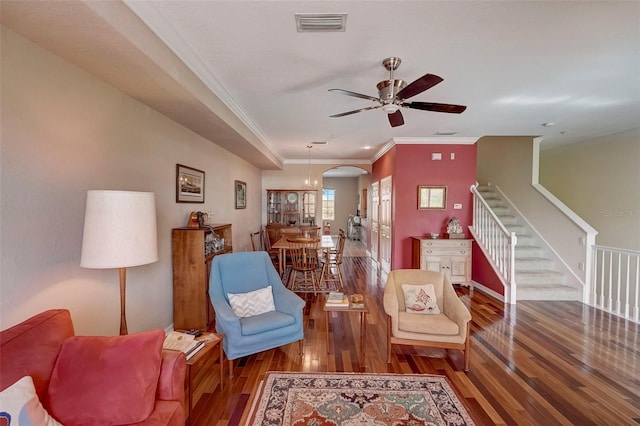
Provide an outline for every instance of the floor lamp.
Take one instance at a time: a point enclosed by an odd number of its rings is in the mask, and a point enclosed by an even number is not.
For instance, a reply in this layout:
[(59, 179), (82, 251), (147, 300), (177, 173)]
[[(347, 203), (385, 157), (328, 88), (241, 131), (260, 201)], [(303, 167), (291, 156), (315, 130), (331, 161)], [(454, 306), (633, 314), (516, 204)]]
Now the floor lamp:
[(120, 334), (128, 334), (125, 311), (126, 291), (126, 268), (152, 263), (158, 261), (156, 216), (155, 209), (155, 193), (149, 192), (90, 190), (87, 194), (81, 260), (80, 265), (85, 268), (103, 269), (118, 268), (120, 281), (120, 303), (121, 307)]

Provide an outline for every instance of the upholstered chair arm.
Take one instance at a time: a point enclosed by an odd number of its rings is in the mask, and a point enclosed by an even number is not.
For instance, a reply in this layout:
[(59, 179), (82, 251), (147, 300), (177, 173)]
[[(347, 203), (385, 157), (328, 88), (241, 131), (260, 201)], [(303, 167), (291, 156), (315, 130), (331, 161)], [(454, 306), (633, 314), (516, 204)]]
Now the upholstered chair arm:
[(471, 320), (471, 314), (462, 301), (455, 292), (453, 286), (449, 284), (447, 279), (445, 277), (445, 284), (443, 287), (444, 305), (443, 307), (445, 315), (453, 321), (457, 323), (460, 328), (464, 329), (465, 324)]
[(304, 300), (302, 299), (294, 293), (288, 290), (282, 291), (278, 291), (274, 289), (274, 300), (275, 306), (277, 311), (283, 312), (294, 315), (299, 312), (304, 308), (305, 304)]
[(241, 335), (241, 329), (240, 320), (233, 311), (231, 307), (225, 299), (221, 301), (217, 301), (213, 304), (216, 316), (216, 329), (219, 333), (231, 335)]
[(383, 303), (384, 309), (387, 314), (393, 318), (398, 318), (398, 310), (399, 308), (397, 292), (393, 274), (389, 274), (384, 290)]
[(163, 350), (160, 374), (158, 384), (156, 395), (156, 399), (161, 400), (184, 401), (184, 392), (186, 368), (186, 359), (183, 352), (170, 350)]

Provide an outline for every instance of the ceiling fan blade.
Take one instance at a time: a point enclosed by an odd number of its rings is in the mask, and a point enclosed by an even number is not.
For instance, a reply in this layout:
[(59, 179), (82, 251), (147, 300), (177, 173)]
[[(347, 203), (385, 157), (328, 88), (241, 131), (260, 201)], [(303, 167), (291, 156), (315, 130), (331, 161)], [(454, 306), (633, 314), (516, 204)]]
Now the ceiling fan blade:
[(368, 107), (350, 111), (342, 113), (331, 115), (332, 118), (341, 117), (357, 113), (368, 110), (376, 109), (381, 107), (383, 105), (378, 105), (376, 106)]
[(428, 73), (409, 84), (404, 88), (397, 93), (396, 98), (401, 99), (407, 99), (412, 97), (438, 84), (444, 80), (441, 77)]
[(404, 102), (402, 106), (415, 109), (431, 111), (447, 113), (454, 113), (459, 114), (466, 110), (467, 106), (448, 104), (435, 103), (423, 102), (412, 102)]
[(335, 92), (343, 94), (349, 96), (365, 99), (370, 100), (377, 102), (379, 102), (379, 99), (374, 97), (358, 93), (345, 90), (341, 89), (327, 89), (331, 92)]
[(396, 112), (389, 114), (388, 115), (389, 122), (391, 126), (392, 127), (396, 127), (400, 126), (404, 124), (404, 120), (402, 114), (400, 110), (397, 110)]

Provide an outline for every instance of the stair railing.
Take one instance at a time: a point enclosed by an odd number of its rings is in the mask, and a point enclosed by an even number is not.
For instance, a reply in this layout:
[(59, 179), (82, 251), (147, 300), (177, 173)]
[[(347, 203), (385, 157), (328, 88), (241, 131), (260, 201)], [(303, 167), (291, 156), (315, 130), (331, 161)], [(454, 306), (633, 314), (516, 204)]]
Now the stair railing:
[(592, 279), (588, 302), (590, 305), (637, 323), (640, 323), (640, 251), (628, 250), (597, 245), (593, 245), (592, 261), (593, 269)]
[(505, 303), (516, 304), (515, 259), (515, 248), (517, 241), (516, 232), (510, 232), (501, 222), (478, 190), (476, 184), (470, 187), (473, 195), (473, 222), (471, 231), (478, 245), (485, 255), (504, 286)]

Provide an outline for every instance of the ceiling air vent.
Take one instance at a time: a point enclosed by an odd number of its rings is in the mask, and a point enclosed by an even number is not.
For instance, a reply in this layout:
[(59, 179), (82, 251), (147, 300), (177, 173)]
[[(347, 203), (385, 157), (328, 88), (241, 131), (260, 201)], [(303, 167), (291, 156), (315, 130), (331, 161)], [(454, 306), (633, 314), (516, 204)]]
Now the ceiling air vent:
[(300, 32), (344, 32), (346, 27), (346, 22), (347, 14), (321, 14), (297, 13), (295, 16), (297, 31)]
[(327, 143), (327, 141), (312, 141), (312, 144), (315, 145), (326, 145)]

